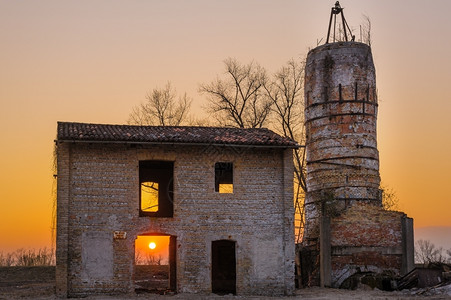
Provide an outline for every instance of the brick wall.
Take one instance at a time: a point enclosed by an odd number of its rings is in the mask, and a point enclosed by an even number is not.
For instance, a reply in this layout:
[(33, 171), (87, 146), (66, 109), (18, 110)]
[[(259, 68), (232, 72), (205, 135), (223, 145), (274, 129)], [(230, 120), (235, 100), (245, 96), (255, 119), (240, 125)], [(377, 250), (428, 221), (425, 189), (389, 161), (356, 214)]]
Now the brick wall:
[(402, 219), (404, 213), (392, 211), (386, 211), (379, 207), (361, 202), (355, 204), (344, 213), (338, 217), (331, 219), (331, 254), (332, 284), (337, 287), (348, 277), (357, 272), (367, 272), (367, 271), (379, 273), (390, 271), (394, 275), (400, 275), (403, 251), (402, 246), (403, 235), (402, 226)]
[[(177, 292), (211, 293), (211, 244), (213, 240), (228, 239), (236, 242), (237, 294), (275, 295), (292, 294), (294, 290), (293, 169), (291, 150), (279, 150), (263, 148), (228, 148), (189, 146), (157, 146), (74, 143), (58, 143), (58, 218), (57, 241), (57, 293), (61, 296), (79, 296), (96, 293), (133, 293), (134, 241), (138, 235), (151, 233), (176, 236)], [(139, 160), (165, 160), (174, 161), (174, 218), (139, 217)], [(215, 162), (234, 162), (234, 194), (219, 194), (214, 191)], [(113, 231), (126, 231), (127, 239), (113, 239)]]

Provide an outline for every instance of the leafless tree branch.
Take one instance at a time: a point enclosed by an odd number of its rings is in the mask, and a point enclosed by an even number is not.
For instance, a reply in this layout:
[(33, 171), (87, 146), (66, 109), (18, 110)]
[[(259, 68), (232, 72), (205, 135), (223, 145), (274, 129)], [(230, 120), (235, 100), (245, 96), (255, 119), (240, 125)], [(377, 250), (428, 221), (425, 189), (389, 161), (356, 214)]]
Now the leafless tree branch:
[(272, 103), (265, 97), (263, 87), (267, 80), (266, 71), (256, 63), (252, 62), (247, 65), (242, 65), (234, 59), (229, 58), (224, 61), (226, 71), (225, 78), (218, 78), (209, 84), (200, 85), (199, 92), (208, 96), (208, 102), (207, 111), (215, 117), (220, 125), (244, 128), (256, 128), (263, 127), (266, 123), (271, 110)]
[(416, 242), (415, 247), (415, 260), (417, 263), (421, 263), (426, 265), (432, 263), (451, 263), (451, 249), (446, 251), (444, 256), (442, 247), (436, 247), (432, 242), (428, 240), (423, 240), (421, 239)]
[[(304, 97), (303, 93), (304, 89), (304, 63), (296, 62), (293, 58), (275, 74), (273, 80), (263, 85), (267, 96), (272, 104), (272, 109), (274, 116), (274, 129), (284, 136), (298, 141), (301, 145), (305, 144), (304, 125)], [(303, 203), (306, 190), (306, 180), (305, 147), (294, 150), (295, 180), (295, 194), (294, 192), (296, 216), (299, 227), (296, 233), (297, 241), (300, 242), (304, 225), (304, 208)]]
[(172, 87), (169, 81), (164, 88), (160, 89), (156, 88), (154, 89), (146, 95), (146, 101), (133, 108), (128, 120), (128, 124), (140, 125), (180, 126), (189, 119), (189, 112), (192, 101), (186, 94), (177, 98), (176, 90)]

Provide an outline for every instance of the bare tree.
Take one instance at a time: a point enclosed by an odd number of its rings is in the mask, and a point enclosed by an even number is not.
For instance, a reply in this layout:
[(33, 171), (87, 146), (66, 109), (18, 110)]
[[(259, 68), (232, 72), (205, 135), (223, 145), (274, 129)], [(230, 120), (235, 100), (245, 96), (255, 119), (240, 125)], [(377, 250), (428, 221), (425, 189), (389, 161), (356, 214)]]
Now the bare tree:
[(368, 15), (363, 15), (363, 20), (364, 24), (362, 25), (360, 25), (360, 29), (361, 41), (371, 47), (372, 42), (371, 35), (371, 21)]
[(48, 266), (54, 264), (54, 253), (46, 248), (45, 247), (37, 250), (31, 249), (27, 250), (23, 249), (18, 249), (14, 254), (15, 258), (14, 265), (19, 266)]
[(147, 101), (133, 108), (128, 120), (128, 124), (140, 125), (180, 126), (187, 120), (192, 100), (187, 97), (186, 93), (177, 99), (177, 95), (176, 90), (172, 87), (169, 81), (163, 89), (156, 88), (148, 93), (146, 97)]
[(144, 263), (144, 257), (142, 252), (138, 250), (139, 251), (135, 251), (135, 265), (143, 265)]
[[(247, 65), (241, 64), (234, 59), (229, 59), (224, 61), (226, 68), (226, 78), (216, 80), (209, 84), (200, 86), (200, 93), (206, 93), (209, 97), (208, 112), (216, 116), (220, 125), (233, 126), (242, 128), (259, 127), (271, 125), (272, 129), (285, 136), (304, 144), (305, 139), (304, 124), (304, 103), (303, 99), (304, 63), (291, 60), (270, 78), (266, 76), (266, 71), (257, 64), (253, 62)], [(295, 177), (295, 198), (297, 238), (298, 243), (302, 237), (304, 221), (304, 213), (303, 202), (306, 189), (305, 178), (305, 148), (303, 147), (294, 151)]]
[(163, 259), (162, 255), (161, 254), (147, 253), (146, 253), (140, 261), (141, 263), (139, 264), (148, 265), (162, 265)]
[(162, 265), (162, 256), (160, 253), (155, 259), (155, 264), (158, 265)]
[(395, 190), (383, 184), (380, 184), (380, 189), (382, 193), (382, 207), (386, 210), (394, 210), (398, 209), (399, 199), (397, 196)]
[(155, 262), (155, 255), (152, 253), (146, 253), (145, 258), (145, 262), (144, 264), (149, 265), (153, 265), (157, 264)]
[(7, 266), (5, 267), (13, 266), (15, 262), (14, 253), (8, 252), (4, 254), (3, 252), (0, 252), (0, 266)]
[[(304, 89), (304, 69), (305, 65), (292, 59), (275, 74), (273, 80), (264, 85), (266, 93), (272, 104), (272, 109), (274, 113), (273, 123), (274, 129), (284, 136), (298, 141), (301, 145), (305, 145), (304, 108), (304, 97), (303, 93)], [(305, 197), (306, 187), (306, 171), (305, 146), (294, 150), (295, 180), (295, 194), (294, 192), (297, 229), (296, 236), (297, 242), (301, 242), (304, 225), (304, 209), (303, 202)]]
[[(443, 247), (436, 247), (432, 242), (428, 240), (423, 240), (421, 239), (416, 242), (415, 249), (415, 262), (424, 264), (435, 263), (443, 263), (448, 262), (451, 257), (446, 258), (446, 255), (443, 254)], [(447, 250), (447, 254), (449, 255), (451, 254)]]
[(209, 84), (200, 85), (199, 92), (203, 94), (207, 94), (209, 103), (207, 107), (207, 111), (216, 117), (219, 124), (223, 126), (233, 126), (243, 128), (258, 128), (264, 126), (268, 120), (269, 115), (272, 103), (265, 96), (263, 87), (267, 79), (265, 70), (256, 63), (252, 62), (246, 65), (242, 65), (234, 59), (229, 58), (224, 61), (226, 69), (226, 76), (222, 79), (218, 78)]

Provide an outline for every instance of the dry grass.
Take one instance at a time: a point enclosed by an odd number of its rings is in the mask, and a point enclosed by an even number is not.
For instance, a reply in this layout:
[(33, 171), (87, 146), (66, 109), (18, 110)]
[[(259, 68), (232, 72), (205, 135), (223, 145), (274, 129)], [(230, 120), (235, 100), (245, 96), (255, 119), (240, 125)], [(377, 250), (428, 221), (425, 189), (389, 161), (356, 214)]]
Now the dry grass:
[[(351, 300), (363, 299), (451, 299), (451, 285), (443, 291), (437, 290), (423, 293), (428, 290), (414, 290), (398, 292), (389, 292), (367, 289), (361, 289), (353, 291), (323, 288), (310, 288), (297, 290), (295, 297), (254, 297), (236, 296), (228, 295), (222, 296), (211, 294), (207, 295), (187, 294), (166, 295), (148, 294), (150, 293), (112, 296), (108, 295), (89, 296), (83, 299), (111, 300), (128, 299), (164, 299), (173, 300), (177, 299), (190, 300), (205, 299), (205, 300), (228, 299), (255, 299), (264, 300), (287, 299), (353, 299)], [(51, 266), (15, 267), (0, 267), (0, 299), (27, 299), (54, 300), (58, 299), (55, 295), (55, 267)], [(165, 273), (165, 270), (159, 270), (155, 269), (156, 273)]]
[(0, 267), (19, 266), (49, 266), (54, 265), (55, 260), (54, 251), (50, 250), (46, 248), (34, 249), (23, 249), (23, 248), (15, 251), (6, 253), (0, 252)]
[(10, 267), (0, 267), (0, 299), (15, 299), (19, 298), (26, 299), (55, 299), (55, 266), (33, 266), (31, 267), (15, 266)]

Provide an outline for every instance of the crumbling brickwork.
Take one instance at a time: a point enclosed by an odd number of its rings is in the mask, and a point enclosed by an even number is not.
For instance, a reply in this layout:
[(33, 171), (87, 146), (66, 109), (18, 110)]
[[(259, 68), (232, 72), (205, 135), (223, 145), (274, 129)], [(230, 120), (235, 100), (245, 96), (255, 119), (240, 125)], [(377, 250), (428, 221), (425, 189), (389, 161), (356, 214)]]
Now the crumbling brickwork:
[(412, 238), (407, 238), (406, 234), (411, 232), (411, 222), (405, 221), (406, 217), (403, 213), (386, 211), (382, 207), (380, 187), (379, 160), (377, 145), (377, 109), (376, 76), (370, 47), (366, 44), (354, 42), (337, 42), (320, 46), (310, 51), (307, 57), (305, 75), (305, 110), (307, 165), (307, 190), (305, 202), (306, 221), (303, 244), (303, 251), (314, 261), (303, 272), (308, 274), (308, 284), (315, 285), (319, 284), (339, 287), (343, 281), (355, 272), (366, 271), (378, 272), (391, 271), (397, 274), (406, 269), (407, 256), (413, 265), (413, 256), (406, 254), (406, 239), (413, 250)]
[[(61, 296), (82, 296), (92, 294), (134, 293), (134, 241), (138, 235), (149, 234), (169, 235), (176, 238), (176, 292), (211, 293), (211, 241), (228, 240), (236, 242), (236, 294), (241, 295), (291, 295), (294, 291), (293, 166), (291, 148), (238, 146), (234, 147), (183, 145), (156, 145), (98, 142), (68, 142), (59, 140), (58, 145), (57, 293)], [(174, 161), (173, 196), (174, 205), (173, 218), (139, 217), (139, 162), (144, 160)], [(233, 193), (215, 193), (215, 164), (219, 161), (232, 162), (234, 167)], [(126, 238), (114, 238), (116, 231), (126, 232)]]
[(331, 241), (331, 252), (332, 256), (331, 260), (332, 270), (331, 279), (334, 286), (339, 287), (347, 277), (358, 272), (371, 272), (380, 273), (389, 271), (395, 274), (399, 274), (402, 267), (402, 257), (403, 251), (402, 246), (403, 234), (402, 219), (406, 217), (404, 213), (393, 211), (387, 211), (379, 207), (361, 202), (355, 204), (338, 217), (331, 219), (330, 237)]
[(341, 209), (355, 201), (369, 201), (376, 205), (380, 205), (379, 188), (380, 181), (376, 131), (377, 105), (375, 71), (370, 48), (363, 43), (328, 43), (310, 51), (306, 61), (305, 84), (306, 105), (305, 112), (307, 156), (307, 185), (308, 191), (305, 203), (307, 224), (305, 235), (306, 239), (317, 239), (317, 229), (318, 208), (330, 193), (336, 203), (337, 209)]

